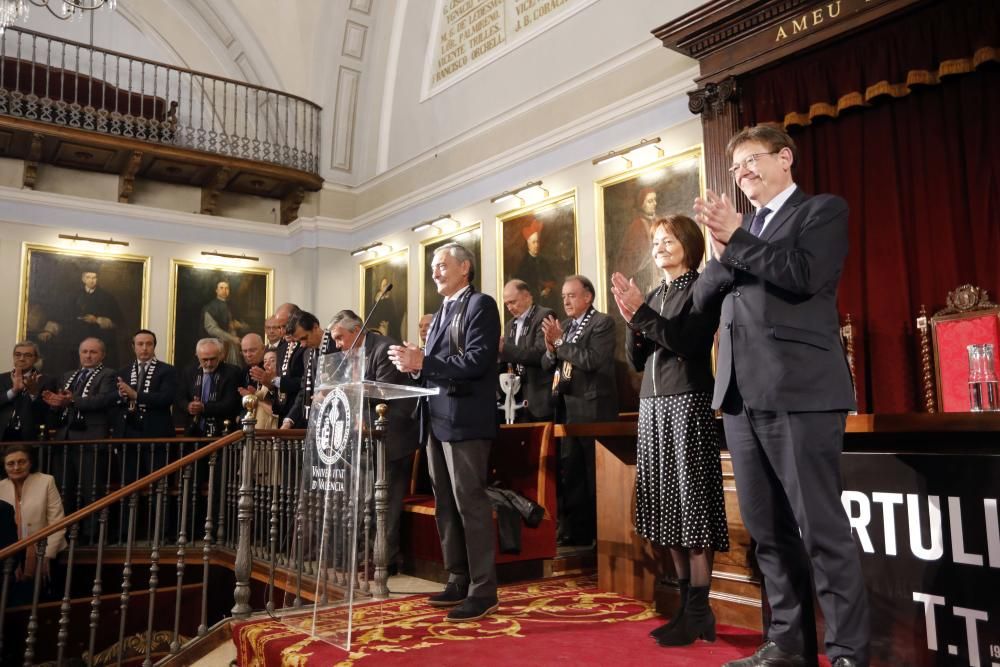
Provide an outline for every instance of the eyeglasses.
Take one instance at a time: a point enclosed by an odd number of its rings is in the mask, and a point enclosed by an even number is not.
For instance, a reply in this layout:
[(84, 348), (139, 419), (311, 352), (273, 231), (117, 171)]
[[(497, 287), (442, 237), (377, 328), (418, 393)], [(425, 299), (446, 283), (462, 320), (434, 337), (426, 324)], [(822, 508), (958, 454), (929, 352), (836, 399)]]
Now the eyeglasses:
[(779, 153), (781, 151), (773, 151), (769, 152), (757, 153), (748, 156), (741, 161), (732, 165), (729, 169), (730, 174), (734, 176), (734, 177), (744, 169), (750, 169), (755, 167), (758, 159), (763, 156), (768, 155), (774, 155)]

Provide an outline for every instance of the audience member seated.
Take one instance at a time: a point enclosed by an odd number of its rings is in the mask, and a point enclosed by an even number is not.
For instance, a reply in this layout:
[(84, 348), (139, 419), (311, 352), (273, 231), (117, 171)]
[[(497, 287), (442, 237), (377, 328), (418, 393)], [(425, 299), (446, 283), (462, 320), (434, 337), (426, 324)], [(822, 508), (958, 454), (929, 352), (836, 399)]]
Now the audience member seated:
[[(0, 499), (14, 507), (17, 538), (24, 539), (63, 519), (64, 511), (54, 477), (48, 474), (31, 472), (31, 448), (25, 444), (14, 444), (7, 447), (3, 455), (6, 479), (0, 480)], [(21, 561), (15, 573), (15, 583), (31, 582), (38, 573), (43, 577), (43, 589), (51, 591), (50, 563), (66, 546), (65, 531), (61, 530), (47, 537), (41, 572), (37, 571), (38, 562), (31, 549), (22, 553)], [(15, 587), (14, 604), (22, 602)], [(27, 592), (31, 586), (24, 586)]]

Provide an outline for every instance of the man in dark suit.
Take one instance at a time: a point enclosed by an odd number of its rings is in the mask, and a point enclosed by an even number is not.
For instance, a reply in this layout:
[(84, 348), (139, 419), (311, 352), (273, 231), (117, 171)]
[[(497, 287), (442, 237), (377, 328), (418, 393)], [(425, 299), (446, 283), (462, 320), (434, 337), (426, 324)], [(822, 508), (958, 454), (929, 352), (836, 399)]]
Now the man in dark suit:
[[(569, 424), (618, 420), (618, 406), (614, 364), (615, 320), (593, 308), (595, 288), (589, 279), (580, 274), (565, 278), (561, 293), (563, 305), (567, 317), (561, 324), (552, 316), (541, 323), (547, 352), (542, 359), (542, 368), (554, 373), (553, 388), (556, 395), (556, 421)], [(565, 437), (560, 440), (558, 490), (559, 538), (560, 544), (591, 545), (596, 537), (596, 480), (594, 438)]]
[(306, 311), (299, 311), (287, 322), (286, 331), (303, 351), (303, 370), (300, 386), (293, 403), (282, 419), (280, 428), (307, 428), (321, 357), (336, 350), (329, 332), (323, 329), (315, 315)]
[[(132, 342), (136, 359), (117, 374), (117, 386), (119, 397), (114, 429), (115, 438), (171, 438), (176, 436), (171, 409), (177, 394), (177, 374), (174, 367), (155, 358), (156, 336), (151, 330), (141, 329), (134, 334)], [(129, 483), (165, 465), (168, 460), (168, 445), (147, 443), (137, 444), (122, 444), (122, 483)]]
[[(399, 528), (404, 499), (407, 493), (412, 469), (412, 455), (420, 446), (419, 422), (414, 418), (417, 399), (397, 399), (388, 403), (388, 428), (385, 445), (386, 453), (386, 472), (389, 500), (386, 522), (387, 550), (386, 559), (391, 574), (398, 567), (399, 554)], [(329, 330), (337, 350), (364, 349), (365, 365), (364, 379), (396, 385), (411, 385), (415, 382), (410, 376), (398, 370), (388, 356), (389, 347), (398, 342), (375, 331), (363, 332), (361, 318), (351, 310), (342, 310), (333, 317)], [(373, 400), (366, 406), (368, 423), (373, 425), (376, 418), (374, 407), (379, 401)]]
[(123, 438), (172, 438), (175, 434), (171, 410), (177, 394), (177, 373), (174, 367), (156, 358), (155, 351), (157, 340), (154, 332), (142, 328), (134, 334), (132, 341), (136, 359), (131, 364), (120, 371), (117, 378), (117, 387), (120, 398), (120, 409), (114, 435)]
[(737, 133), (726, 148), (736, 183), (758, 211), (742, 217), (729, 199), (710, 192), (696, 201), (697, 219), (710, 231), (715, 258), (708, 263), (695, 288), (696, 307), (722, 303), (719, 349), (713, 407), (723, 410), (727, 444), (732, 458), (743, 522), (757, 543), (756, 556), (764, 578), (772, 615), (765, 642), (753, 656), (726, 664), (734, 667), (815, 665), (816, 655), (810, 564), (826, 626), (826, 653), (834, 667), (867, 666), (869, 655), (869, 614), (857, 549), (841, 502), (840, 461), (847, 412), (856, 406), (850, 376), (838, 333), (837, 290), (848, 247), (847, 204), (833, 195), (808, 196), (795, 186), (791, 170), (797, 153), (792, 139), (781, 129), (759, 125)]
[[(305, 350), (286, 329), (290, 319), (301, 311), (297, 305), (290, 303), (285, 303), (279, 307), (265, 328), (280, 327), (282, 337), (275, 348), (277, 353), (277, 365), (276, 372), (272, 373), (263, 368), (255, 370), (250, 368), (250, 376), (261, 385), (270, 385), (274, 398), (273, 409), (280, 425), (289, 414), (302, 384)], [(273, 337), (269, 333), (269, 340)]]
[[(110, 430), (112, 410), (118, 400), (115, 372), (103, 366), (106, 350), (104, 342), (97, 338), (89, 337), (80, 342), (78, 350), (80, 368), (65, 374), (57, 386), (58, 391), (43, 391), (42, 397), (50, 409), (51, 417), (58, 426), (54, 440), (96, 441), (107, 438)], [(74, 511), (107, 491), (107, 454), (105, 448), (90, 444), (83, 452), (80, 446), (64, 446), (65, 450), (56, 451), (53, 472), (65, 501)], [(90, 522), (84, 522), (86, 537), (90, 536)], [(81, 477), (77, 478), (77, 471), (81, 471)]]
[(197, 437), (220, 437), (226, 434), (226, 421), (230, 432), (238, 427), (241, 408), (241, 399), (238, 389), (240, 378), (240, 369), (223, 361), (226, 346), (216, 338), (202, 338), (196, 345), (197, 362), (183, 371), (178, 389), (177, 406), (179, 412), (188, 416), (187, 435)]
[(13, 370), (0, 376), (0, 441), (38, 440), (40, 435), (40, 429), (45, 426), (48, 407), (42, 399), (42, 392), (55, 390), (54, 378), (44, 376), (35, 368), (40, 358), (37, 345), (29, 341), (23, 341), (15, 345), (13, 352)]
[(500, 341), (500, 352), (501, 372), (506, 372), (509, 364), (521, 380), (520, 396), (527, 401), (527, 406), (518, 410), (515, 422), (549, 421), (552, 417), (552, 383), (553, 369), (543, 370), (542, 359), (546, 351), (542, 322), (547, 318), (555, 316), (552, 310), (535, 304), (528, 284), (524, 280), (516, 279), (508, 282), (503, 289), (503, 302), (512, 317)]
[(495, 395), (498, 347), (501, 330), (497, 305), (492, 297), (475, 291), (471, 283), (475, 273), (474, 257), (458, 243), (447, 243), (436, 250), (432, 260), (432, 276), (439, 292), (445, 299), (432, 324), (424, 351), (412, 343), (390, 347), (389, 355), (398, 368), (420, 378), (425, 386), (440, 389), (440, 394), (428, 398), (426, 411), (430, 422), (426, 441), (429, 469), (436, 502), (436, 520), (449, 580), (445, 591), (428, 599), (432, 606), (453, 606), (446, 619), (459, 622), (481, 618), (498, 609), (495, 558), (495, 540), (491, 506), (486, 491), (490, 449), (497, 432)]

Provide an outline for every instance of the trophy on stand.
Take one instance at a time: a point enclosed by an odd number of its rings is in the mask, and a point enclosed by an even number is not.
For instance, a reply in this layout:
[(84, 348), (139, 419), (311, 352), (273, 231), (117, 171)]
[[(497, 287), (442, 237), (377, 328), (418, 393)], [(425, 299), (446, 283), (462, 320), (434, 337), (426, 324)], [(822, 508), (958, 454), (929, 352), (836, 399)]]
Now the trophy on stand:
[(501, 389), (505, 395), (505, 399), (502, 403), (498, 403), (498, 409), (504, 410), (505, 418), (505, 423), (512, 425), (515, 421), (517, 410), (527, 407), (527, 400), (517, 401), (515, 396), (520, 389), (521, 383), (521, 378), (513, 370), (512, 365), (508, 364), (508, 371), (499, 375)]

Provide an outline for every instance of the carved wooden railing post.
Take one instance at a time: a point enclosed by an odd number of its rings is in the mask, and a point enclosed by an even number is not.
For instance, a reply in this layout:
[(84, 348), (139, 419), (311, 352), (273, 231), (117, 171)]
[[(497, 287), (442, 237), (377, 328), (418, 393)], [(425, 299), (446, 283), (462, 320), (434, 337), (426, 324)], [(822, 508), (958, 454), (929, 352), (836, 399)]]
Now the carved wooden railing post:
[(375, 459), (376, 465), (375, 501), (376, 525), (374, 555), (374, 579), (371, 590), (374, 599), (384, 599), (388, 597), (387, 579), (388, 575), (387, 560), (388, 556), (387, 551), (386, 518), (388, 507), (388, 483), (386, 477), (386, 450), (385, 439), (388, 428), (388, 405), (381, 403), (376, 406), (377, 419), (374, 426), (376, 454)]
[(931, 349), (929, 337), (929, 323), (926, 306), (921, 304), (916, 322), (918, 331), (920, 351), (922, 407), (926, 413), (936, 413), (936, 406), (931, 358)]
[(249, 603), (250, 593), (250, 577), (253, 559), (251, 549), (253, 506), (252, 472), (254, 432), (256, 421), (255, 416), (257, 405), (257, 397), (251, 394), (243, 397), (243, 406), (247, 410), (242, 420), (244, 437), (242, 444), (240, 467), (240, 482), (237, 518), (238, 528), (238, 540), (235, 563), (236, 586), (234, 592), (234, 605), (231, 612), (235, 619), (245, 619), (249, 617), (252, 610)]

